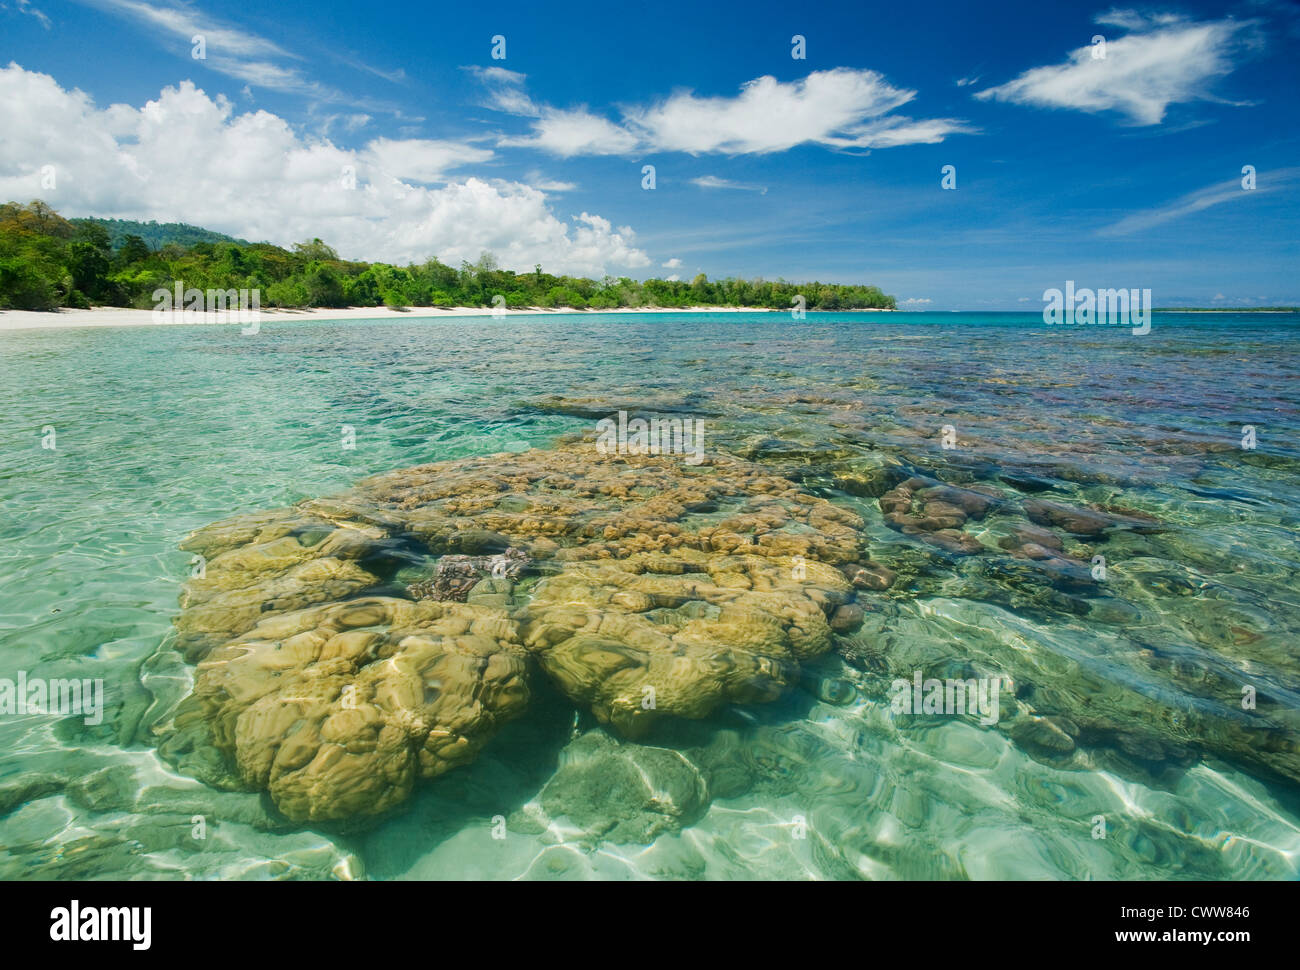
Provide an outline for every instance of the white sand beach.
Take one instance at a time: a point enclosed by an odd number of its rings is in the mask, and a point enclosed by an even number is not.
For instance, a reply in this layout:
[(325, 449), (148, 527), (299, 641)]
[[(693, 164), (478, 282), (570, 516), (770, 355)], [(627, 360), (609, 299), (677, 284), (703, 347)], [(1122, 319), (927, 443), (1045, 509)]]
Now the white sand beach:
[[(230, 325), (234, 322), (205, 319), (203, 314), (179, 315), (162, 323), (156, 321), (152, 310), (110, 307), (97, 307), (89, 309), (63, 309), (47, 312), (14, 310), (0, 311), (0, 331), (35, 329), (56, 329), (90, 327), (155, 326), (219, 324)], [(473, 316), (491, 316), (494, 311), (489, 307), (414, 307), (401, 311), (383, 307), (360, 307), (356, 308), (261, 309), (260, 323), (272, 325), (279, 322), (303, 320), (358, 320), (427, 318)], [(720, 307), (698, 306), (678, 309), (650, 308), (623, 308), (611, 310), (588, 310), (532, 308), (505, 310), (505, 316), (610, 313), (619, 314), (674, 313), (778, 313), (787, 312), (763, 307)]]

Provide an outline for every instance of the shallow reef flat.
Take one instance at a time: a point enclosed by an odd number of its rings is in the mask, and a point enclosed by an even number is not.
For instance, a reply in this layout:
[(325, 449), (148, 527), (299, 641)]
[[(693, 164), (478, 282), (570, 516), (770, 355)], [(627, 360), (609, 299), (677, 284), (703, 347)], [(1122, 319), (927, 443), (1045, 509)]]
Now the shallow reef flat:
[[(782, 320), (736, 314), (672, 327), (644, 318), (292, 325), (246, 340), (212, 327), (13, 333), (0, 403), (17, 428), (59, 420), (59, 451), (19, 450), (0, 494), (2, 648), (10, 676), (103, 678), (104, 708), (96, 722), (39, 713), (0, 719), (0, 876), (7, 878), (1071, 878), (1293, 879), (1300, 875), (1300, 590), (1300, 365), (1291, 331), (1247, 315), (1207, 324), (1158, 313), (1149, 336), (1051, 331), (1008, 314)], [(593, 444), (600, 420), (619, 416), (694, 421), (704, 457), (602, 454)], [(985, 709), (941, 713), (898, 703), (916, 679), (998, 686)], [(355, 429), (355, 450), (340, 449), (340, 424)]]
[[(1156, 780), (1212, 753), (1300, 781), (1300, 707), (1281, 670), (1268, 670), (1261, 618), (1221, 600), (1198, 620), (1237, 626), (1243, 651), (1133, 643), (1143, 624), (1142, 572), (1136, 582), (1112, 584), (1093, 564), (1119, 537), (1130, 537), (1126, 563), (1145, 540), (1167, 531), (1155, 515), (1025, 496), (1005, 483), (956, 486), (922, 474), (905, 477), (875, 500), (884, 526), (915, 541), (892, 567), (871, 559), (865, 519), (757, 463), (719, 456), (693, 467), (678, 457), (605, 455), (588, 438), (559, 446), (410, 468), (376, 476), (337, 496), (217, 523), (190, 536), (182, 547), (204, 557), (203, 575), (186, 584), (176, 643), (198, 665), (193, 693), (180, 704), (158, 747), (165, 760), (216, 787), (268, 790), (278, 810), (294, 820), (351, 820), (383, 813), (408, 798), (416, 782), (472, 761), (504, 723), (526, 715), (534, 677), (541, 676), (623, 739), (646, 739), (661, 718), (704, 719), (725, 705), (770, 702), (801, 681), (802, 666), (833, 649), (868, 674), (867, 692), (884, 700), (898, 677), (996, 681), (1003, 687), (986, 717), (1032, 757), (1070, 768), (1108, 767)], [(930, 550), (962, 565), (959, 581), (931, 589), (919, 614), (907, 604), (926, 588), (917, 554)], [(1104, 629), (1084, 640), (1069, 626), (1037, 625), (1006, 607), (1096, 617)], [(449, 587), (430, 579), (451, 559), (463, 581)], [(1247, 683), (1257, 691), (1249, 711), (1238, 704)], [(911, 572), (911, 593), (890, 589)]]

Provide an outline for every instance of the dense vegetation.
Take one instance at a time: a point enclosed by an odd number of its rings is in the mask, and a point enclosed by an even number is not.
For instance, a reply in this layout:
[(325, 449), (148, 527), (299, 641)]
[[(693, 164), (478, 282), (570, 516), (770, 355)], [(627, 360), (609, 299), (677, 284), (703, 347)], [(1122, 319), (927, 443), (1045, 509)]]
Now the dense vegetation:
[(489, 252), (455, 269), (434, 259), (404, 267), (343, 260), (319, 239), (293, 245), (290, 251), (268, 243), (247, 243), (223, 237), (192, 242), (169, 241), (155, 248), (137, 233), (126, 233), (114, 244), (112, 220), (65, 220), (42, 202), (0, 204), (0, 309), (49, 309), (106, 305), (152, 308), (154, 290), (182, 282), (186, 288), (259, 290), (263, 307), (436, 306), (491, 306), (499, 293), (508, 307), (606, 308), (648, 306), (671, 308), (694, 305), (759, 306), (789, 310), (796, 295), (804, 295), (807, 309), (894, 308), (894, 299), (873, 286), (734, 279), (709, 280), (702, 273), (689, 282), (653, 279), (642, 282), (625, 277), (596, 280), (547, 274), (539, 264), (531, 274), (500, 269)]
[(159, 223), (155, 221), (143, 222), (134, 220), (90, 218), (69, 220), (75, 225), (86, 223), (96, 223), (108, 230), (110, 246), (115, 250), (121, 247), (128, 236), (136, 235), (152, 250), (157, 250), (170, 243), (178, 243), (187, 248), (198, 243), (236, 243), (247, 246), (247, 241), (214, 231), (182, 223)]

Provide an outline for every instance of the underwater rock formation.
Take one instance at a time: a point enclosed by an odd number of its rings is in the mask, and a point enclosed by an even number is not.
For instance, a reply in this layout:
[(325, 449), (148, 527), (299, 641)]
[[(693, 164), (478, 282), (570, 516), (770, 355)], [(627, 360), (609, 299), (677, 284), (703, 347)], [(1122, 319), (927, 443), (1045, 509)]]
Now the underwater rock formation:
[(267, 790), (282, 813), (296, 820), (319, 820), (380, 813), (408, 797), (416, 778), (429, 778), (471, 760), (497, 727), (522, 713), (528, 702), (527, 667), (515, 624), (502, 611), (462, 604), (369, 597), (268, 616), (246, 635), (209, 652), (198, 668), (193, 693), (180, 705), (175, 718), (176, 733), (161, 747), (163, 755), (177, 760), (207, 745), (234, 765), (226, 785)]
[[(650, 844), (660, 833), (676, 831), (698, 819), (706, 811), (711, 793), (707, 772), (679, 750), (636, 744), (622, 744), (599, 729), (580, 736), (563, 751), (558, 769), (541, 791), (537, 802), (547, 821), (561, 820), (580, 829), (584, 841)], [(520, 813), (512, 822), (512, 828), (537, 828), (537, 820)]]
[[(1257, 666), (1273, 657), (1267, 628), (1223, 586), (1184, 617), (1184, 644), (1148, 630), (1146, 599), (1191, 596), (1194, 577), (1150, 562), (1186, 559), (1177, 535), (1127, 498), (1097, 490), (1049, 500), (966, 469), (958, 486), (891, 459), (858, 462), (864, 478), (851, 494), (877, 499), (885, 526), (908, 539), (878, 545), (881, 562), (867, 555), (864, 519), (810, 490), (845, 482), (810, 465), (801, 471), (714, 455), (696, 466), (674, 457), (603, 454), (581, 440), (556, 447), (419, 466), (374, 476), (339, 495), (214, 524), (184, 542), (205, 564), (186, 586), (176, 624), (179, 649), (199, 665), (193, 694), (182, 703), (158, 747), (167, 761), (217, 787), (262, 790), (292, 819), (344, 819), (376, 814), (402, 802), (416, 782), (472, 760), (501, 724), (525, 711), (531, 676), (544, 676), (617, 735), (643, 739), (663, 718), (703, 719), (724, 705), (767, 702), (809, 677), (807, 661), (835, 648), (872, 675), (903, 674), (940, 662), (1007, 676), (1019, 686), (1001, 729), (1034, 756), (1081, 765), (1100, 757), (1176, 767), (1211, 752), (1295, 779), (1300, 774), (1291, 694)], [(1030, 652), (1014, 634), (983, 649), (975, 631), (1062, 614), (1108, 625), (1109, 646), (1071, 645), (1061, 628), (1026, 627)], [(813, 692), (829, 704), (851, 700), (857, 692), (833, 684)], [(1242, 684), (1258, 687), (1260, 711), (1240, 709)], [(911, 640), (891, 628), (937, 609), (954, 617), (917, 618)], [(929, 624), (937, 624), (947, 645), (934, 656), (916, 652), (918, 643), (940, 644)], [(1093, 556), (1105, 543), (1112, 571), (1093, 574)], [(1162, 685), (1154, 698), (1131, 687), (1150, 681)], [(925, 602), (919, 613), (898, 613), (906, 601)]]
[(382, 812), (407, 798), (414, 783), (469, 761), (500, 725), (521, 713), (528, 702), (529, 654), (570, 698), (625, 735), (639, 737), (662, 716), (702, 718), (723, 704), (767, 702), (800, 679), (800, 661), (830, 650), (833, 632), (856, 629), (863, 612), (849, 608), (857, 573), (868, 587), (888, 582), (888, 570), (871, 572), (858, 516), (759, 466), (719, 456), (694, 466), (671, 457), (601, 455), (588, 440), (555, 448), (421, 466), (373, 476), (342, 495), (218, 523), (189, 537), (183, 547), (205, 558), (203, 571), (186, 585), (176, 623), (179, 648), (198, 665), (193, 693), (183, 701), (158, 748), (168, 761), (218, 787), (265, 789), (285, 816), (301, 820), (349, 818)]
[(528, 557), (521, 551), (512, 547), (497, 556), (471, 556), (451, 554), (442, 557), (438, 562), (436, 574), (433, 579), (411, 584), (407, 588), (408, 594), (417, 599), (464, 602), (468, 599), (470, 592), (483, 580), (489, 578), (516, 581), (529, 562)]
[(684, 547), (671, 556), (641, 552), (625, 559), (578, 562), (541, 584), (529, 609), (527, 645), (538, 653), (543, 668), (571, 699), (590, 707), (599, 719), (631, 737), (643, 737), (653, 721), (666, 714), (700, 719), (725, 702), (752, 703), (771, 700), (798, 679), (798, 661), (828, 651), (832, 644), (828, 615), (848, 599), (851, 588), (836, 568), (814, 561), (803, 564), (804, 578), (788, 557), (765, 558), (753, 555), (719, 556)]
[(999, 500), (999, 494), (988, 486), (954, 487), (929, 478), (911, 477), (880, 497), (878, 503), (888, 525), (906, 535), (913, 536), (956, 555), (969, 555), (984, 552), (984, 547), (976, 537), (962, 531), (968, 520), (982, 519)]

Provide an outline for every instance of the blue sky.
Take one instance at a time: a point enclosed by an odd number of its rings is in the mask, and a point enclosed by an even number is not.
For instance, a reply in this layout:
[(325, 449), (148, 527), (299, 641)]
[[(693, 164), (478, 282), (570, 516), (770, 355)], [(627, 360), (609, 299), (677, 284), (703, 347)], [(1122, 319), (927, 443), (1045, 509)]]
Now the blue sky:
[[(141, 0), (0, 0), (0, 103), (0, 196), (45, 199), (62, 212), (183, 221), (282, 244), (319, 234), (349, 258), (460, 260), (490, 249), (504, 265), (597, 275), (736, 275), (876, 283), (908, 309), (1040, 309), (1042, 291), (1072, 278), (1081, 286), (1151, 288), (1156, 305), (1300, 304), (1300, 8), (1282, 1), (1137, 7), (1082, 3), (924, 4), (647, 4), (387, 4), (290, 0), (270, 6), (207, 0), (185, 5)], [(956, 189), (941, 188), (943, 166), (956, 167)], [(1241, 187), (1244, 165), (1255, 167), (1256, 189)], [(793, 35), (805, 37), (805, 59), (792, 58)], [(505, 59), (493, 59), (493, 36), (505, 36)], [(643, 166), (655, 166), (655, 189), (643, 189)], [(204, 58), (193, 57), (193, 35), (204, 35)]]

